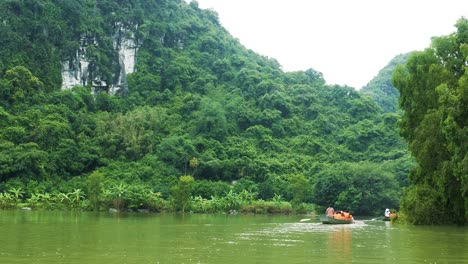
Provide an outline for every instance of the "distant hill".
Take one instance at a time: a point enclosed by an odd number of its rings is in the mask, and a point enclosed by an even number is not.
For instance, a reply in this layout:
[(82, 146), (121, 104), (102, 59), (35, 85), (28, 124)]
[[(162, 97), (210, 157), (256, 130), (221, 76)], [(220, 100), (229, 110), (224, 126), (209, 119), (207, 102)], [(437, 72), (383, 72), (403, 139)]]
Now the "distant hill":
[(398, 64), (405, 64), (408, 58), (411, 53), (407, 53), (405, 54), (401, 54), (392, 59), (384, 68), (380, 70), (378, 74), (365, 86), (360, 90), (361, 94), (371, 97), (385, 112), (390, 113), (396, 112), (398, 107), (398, 101), (399, 93), (397, 89), (392, 85), (391, 80), (393, 72)]

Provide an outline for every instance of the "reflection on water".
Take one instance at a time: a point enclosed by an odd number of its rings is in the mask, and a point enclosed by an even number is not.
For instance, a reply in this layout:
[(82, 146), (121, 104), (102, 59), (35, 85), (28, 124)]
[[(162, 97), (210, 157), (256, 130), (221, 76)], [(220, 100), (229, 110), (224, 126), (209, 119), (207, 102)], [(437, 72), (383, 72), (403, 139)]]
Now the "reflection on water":
[[(307, 223), (285, 223), (264, 225), (261, 229), (255, 228), (238, 234), (238, 241), (246, 241), (251, 246), (269, 246), (281, 248), (288, 247), (288, 252), (303, 254), (302, 258), (298, 259), (297, 263), (301, 263), (304, 259), (311, 260), (320, 260), (329, 263), (348, 263), (353, 261), (352, 256), (352, 233), (367, 227), (367, 224), (363, 221), (358, 221), (354, 224), (340, 225), (324, 225), (319, 222)], [(288, 263), (294, 263), (294, 258), (291, 258)]]
[(328, 244), (329, 248), (328, 252), (328, 258), (332, 258), (333, 262), (349, 263), (350, 257), (351, 238), (351, 234), (348, 226), (339, 226), (342, 228), (338, 228), (332, 232), (328, 233)]
[(316, 218), (306, 222), (300, 222), (301, 217), (293, 216), (215, 215), (104, 214), (59, 212), (40, 212), (0, 211), (0, 263), (181, 263), (362, 263), (468, 263), (468, 229), (464, 227), (421, 227), (393, 225), (389, 222), (366, 220), (347, 225), (322, 225)]

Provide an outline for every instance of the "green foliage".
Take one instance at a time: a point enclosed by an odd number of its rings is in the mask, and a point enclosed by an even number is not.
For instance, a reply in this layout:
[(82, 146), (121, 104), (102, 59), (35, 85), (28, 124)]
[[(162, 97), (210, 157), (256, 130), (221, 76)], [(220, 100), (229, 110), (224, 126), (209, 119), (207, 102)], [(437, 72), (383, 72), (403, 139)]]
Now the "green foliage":
[(109, 205), (116, 209), (121, 210), (127, 207), (128, 205), (128, 199), (125, 199), (129, 187), (126, 183), (122, 182), (118, 183), (114, 183), (114, 184), (111, 188), (104, 190), (104, 196), (107, 203)]
[(41, 150), (37, 144), (33, 143), (29, 143), (17, 145), (16, 146), (10, 142), (3, 142), (0, 146), (0, 179), (3, 181), (13, 178), (30, 177), (31, 175), (35, 178), (41, 178), (45, 177), (45, 167), (47, 160), (47, 155), (45, 151)]
[(221, 104), (217, 102), (213, 102), (212, 99), (205, 98), (201, 100), (200, 111), (198, 112), (194, 112), (193, 114), (195, 118), (193, 119), (196, 134), (201, 135), (218, 139), (222, 139), (227, 131), (227, 123), (226, 119), (225, 112)]
[(72, 207), (76, 208), (80, 208), (82, 206), (80, 206), (82, 201), (85, 197), (83, 191), (80, 189), (76, 189), (72, 191), (74, 192), (69, 193), (67, 197), (69, 197), (70, 203)]
[[(416, 185), (406, 188), (404, 194), (404, 198), (401, 202), (401, 210), (407, 216), (407, 220), (414, 224), (428, 224), (430, 225), (447, 223), (450, 216), (446, 215), (446, 211), (444, 209), (444, 199), (443, 195), (431, 186), (425, 185)], [(407, 215), (407, 213), (411, 213), (411, 216)]]
[(99, 210), (101, 202), (103, 197), (104, 189), (104, 183), (105, 179), (103, 174), (97, 171), (94, 172), (88, 176), (87, 181), (87, 188), (88, 198), (90, 202), (90, 204), (93, 210)]
[(43, 83), (35, 76), (24, 66), (16, 66), (11, 69), (7, 70), (0, 85), (1, 91), (0, 97), (3, 102), (7, 105), (21, 104), (27, 102), (33, 102), (32, 99), (36, 97), (42, 93)]
[[(397, 206), (392, 198), (397, 196), (400, 187), (409, 185), (405, 175), (413, 164), (397, 131), (398, 114), (386, 113), (373, 101), (350, 87), (328, 86), (321, 73), (313, 69), (284, 73), (277, 61), (246, 49), (221, 26), (215, 11), (200, 9), (197, 3), (171, 0), (100, 1), (76, 0), (53, 1), (9, 0), (0, 3), (0, 132), (0, 191), (11, 196), (10, 187), (23, 189), (22, 201), (35, 208), (64, 209), (95, 209), (112, 208), (127, 210), (222, 212), (232, 210), (256, 213), (301, 212), (311, 209), (303, 203), (332, 201), (362, 212), (382, 211), (380, 207)], [(90, 63), (89, 79), (96, 72), (103, 81), (113, 83), (120, 73), (119, 56), (112, 38), (121, 27), (129, 30), (137, 45), (136, 71), (127, 75), (128, 91), (113, 95), (101, 88), (77, 86), (69, 90), (60, 90), (62, 79), (62, 63), (72, 62), (81, 46), (86, 47), (86, 58)], [(459, 128), (464, 116), (453, 115), (447, 110), (444, 134), (463, 144), (463, 132)], [(438, 93), (456, 107), (466, 103), (466, 93), (452, 94), (449, 86), (439, 88)], [(377, 192), (364, 193), (363, 188), (373, 189), (382, 186), (392, 189), (387, 196)], [(387, 170), (384, 174), (372, 165), (369, 169), (380, 173), (365, 172), (367, 163), (381, 163)], [(360, 181), (356, 175), (362, 172), (373, 184)], [(355, 167), (360, 168), (351, 174), (340, 171)], [(331, 164), (342, 164), (335, 169), (327, 168)], [(459, 83), (466, 86), (468, 80), (462, 78)], [(462, 175), (460, 163), (456, 169)], [(333, 191), (344, 186), (338, 194)]]
[(367, 96), (371, 97), (385, 112), (389, 113), (393, 113), (397, 112), (398, 106), (399, 91), (391, 84), (392, 75), (398, 65), (405, 64), (411, 54), (412, 53), (407, 53), (398, 55), (391, 60), (384, 68), (379, 71), (378, 75), (373, 78), (368, 84), (360, 89), (360, 93)]
[(219, 197), (225, 193), (229, 192), (230, 188), (229, 184), (225, 182), (217, 181), (216, 182), (205, 180), (198, 180), (194, 182), (194, 183), (192, 191), (193, 195), (197, 197), (201, 197), (207, 199), (213, 196)]
[[(402, 208), (409, 222), (416, 223), (448, 223), (465, 224), (468, 219), (468, 184), (466, 177), (468, 173), (466, 164), (468, 151), (466, 141), (468, 137), (466, 132), (468, 112), (466, 107), (468, 87), (466, 65), (468, 53), (466, 48), (467, 44), (468, 20), (462, 18), (457, 23), (457, 32), (447, 36), (433, 38), (431, 47), (423, 51), (413, 53), (409, 58), (406, 65), (397, 67), (393, 76), (393, 82), (400, 92), (400, 107), (404, 112), (400, 124), (401, 133), (408, 142), (410, 150), (418, 165), (410, 174), (410, 180), (415, 186), (407, 191), (402, 200)], [(434, 210), (443, 214), (433, 214)], [(426, 210), (432, 205), (432, 210)]]
[(291, 186), (291, 190), (293, 195), (292, 201), (291, 201), (293, 205), (299, 205), (307, 201), (309, 201), (308, 196), (310, 196), (311, 190), (310, 185), (308, 180), (304, 175), (300, 174), (296, 174), (294, 175), (290, 175), (289, 178), (289, 182)]
[(176, 210), (184, 212), (190, 209), (190, 201), (193, 187), (194, 179), (192, 176), (181, 176), (177, 185), (173, 187), (173, 192), (175, 208)]
[(396, 180), (392, 174), (384, 170), (380, 164), (367, 162), (362, 162), (358, 163), (340, 163), (330, 166), (321, 172), (314, 184), (313, 193), (314, 197), (313, 199), (314, 203), (325, 207), (329, 205), (333, 205), (340, 210), (348, 210), (356, 215), (371, 215), (375, 214), (378, 208), (397, 208), (400, 195), (400, 191)]

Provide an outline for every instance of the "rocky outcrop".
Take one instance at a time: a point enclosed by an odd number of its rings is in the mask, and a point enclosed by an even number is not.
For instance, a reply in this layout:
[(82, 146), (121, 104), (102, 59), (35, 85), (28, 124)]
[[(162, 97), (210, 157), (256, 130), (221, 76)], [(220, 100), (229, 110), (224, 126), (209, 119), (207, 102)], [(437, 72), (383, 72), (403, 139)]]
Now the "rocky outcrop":
[(135, 38), (134, 30), (123, 26), (122, 22), (114, 24), (115, 32), (112, 37), (113, 45), (113, 54), (111, 64), (107, 66), (112, 69), (112, 76), (110, 79), (104, 75), (95, 58), (95, 54), (91, 54), (90, 50), (96, 51), (99, 44), (96, 37), (85, 34), (81, 35), (79, 48), (73, 57), (62, 61), (62, 89), (69, 89), (75, 86), (91, 86), (94, 91), (106, 91), (111, 94), (119, 92), (125, 93), (128, 88), (126, 79), (126, 75), (135, 71), (136, 56), (139, 45)]

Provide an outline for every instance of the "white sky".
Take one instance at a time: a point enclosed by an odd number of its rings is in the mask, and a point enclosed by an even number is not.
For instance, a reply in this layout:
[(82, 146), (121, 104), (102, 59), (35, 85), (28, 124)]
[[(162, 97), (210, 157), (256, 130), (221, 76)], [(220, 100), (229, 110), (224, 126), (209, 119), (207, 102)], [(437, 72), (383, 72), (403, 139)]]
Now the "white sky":
[(325, 80), (330, 84), (345, 84), (359, 89), (370, 81), (395, 55), (429, 47), (432, 36), (448, 35), (457, 29), (453, 26), (461, 16), (468, 18), (468, 0), (314, 0), (197, 0), (201, 9), (214, 9), (218, 13), (221, 24), (246, 47), (262, 55), (274, 58), (282, 65), (285, 71), (305, 70), (311, 68), (323, 73)]

